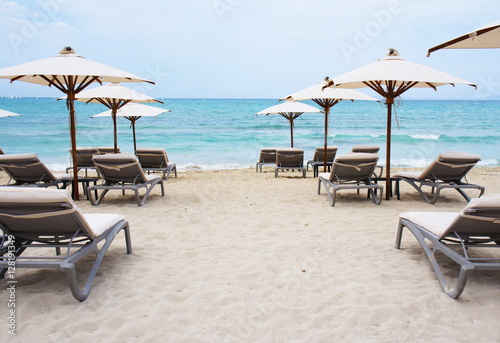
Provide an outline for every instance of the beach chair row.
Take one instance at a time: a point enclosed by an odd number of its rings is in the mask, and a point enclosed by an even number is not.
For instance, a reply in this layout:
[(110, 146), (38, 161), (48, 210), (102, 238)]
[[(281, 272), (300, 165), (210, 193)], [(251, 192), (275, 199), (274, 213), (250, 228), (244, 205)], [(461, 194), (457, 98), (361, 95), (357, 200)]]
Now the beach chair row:
[[(35, 154), (22, 154), (27, 163), (19, 170), (27, 170), (36, 166), (48, 175), (43, 187), (0, 187), (0, 227), (3, 232), (0, 248), (0, 279), (5, 277), (13, 260), (17, 268), (55, 268), (66, 272), (71, 292), (76, 299), (82, 301), (86, 299), (108, 248), (117, 234), (122, 230), (125, 235), (126, 253), (133, 253), (128, 223), (121, 214), (82, 214), (67, 191), (60, 189), (49, 189), (44, 186), (54, 185), (50, 180), (50, 172), (38, 159)], [(408, 229), (421, 245), (432, 266), (445, 293), (455, 299), (462, 295), (468, 276), (475, 270), (500, 270), (500, 259), (473, 255), (470, 250), (482, 247), (500, 247), (500, 195), (486, 195), (471, 200), (460, 213), (440, 212), (407, 212), (399, 214), (399, 223), (396, 236), (396, 248), (400, 250), (404, 228)], [(318, 193), (320, 184), (333, 188), (342, 185), (367, 188), (377, 204), (376, 191), (383, 186), (371, 187), (371, 183), (362, 181), (373, 175), (379, 155), (371, 153), (350, 153), (335, 158), (331, 172), (318, 175)], [(94, 163), (99, 172), (106, 176), (103, 192), (113, 189), (112, 183), (124, 184), (122, 175), (128, 175), (130, 182), (133, 175), (138, 175), (131, 184), (147, 184), (147, 195), (154, 185), (160, 183), (164, 194), (162, 177), (155, 175), (145, 175), (135, 156), (126, 154), (108, 154), (93, 156)], [(441, 153), (428, 168), (418, 175), (400, 173), (399, 177), (414, 180), (427, 177), (441, 178), (438, 185), (432, 183), (432, 187), (449, 187), (464, 191), (457, 187), (456, 179), (464, 176), (480, 160), (478, 155), (454, 152)], [(435, 257), (436, 252), (442, 253), (460, 266), (457, 281), (452, 286)], [(95, 256), (91, 269), (82, 285), (78, 282), (75, 264), (90, 254)], [(4, 154), (0, 159), (0, 165), (8, 174), (11, 167), (20, 167), (18, 154), (16, 163), (6, 163)], [(28, 256), (27, 251), (36, 250), (44, 248), (55, 253), (50, 257), (37, 253)], [(118, 189), (135, 189), (121, 184)], [(476, 186), (481, 188), (481, 196), (485, 187)], [(333, 204), (336, 197), (333, 192)]]
[[(331, 205), (335, 205), (337, 191), (344, 189), (368, 190), (368, 197), (372, 197), (376, 204), (380, 204), (381, 200), (377, 195), (378, 191), (383, 192), (383, 186), (377, 183), (386, 180), (382, 175), (383, 167), (376, 164), (379, 158), (377, 146), (355, 146), (350, 153), (336, 157), (337, 147), (329, 146), (326, 151), (326, 164), (325, 160), (325, 151), (323, 147), (317, 148), (312, 160), (308, 160), (305, 168), (303, 160), (303, 149), (291, 148), (282, 149), (278, 148), (263, 148), (256, 166), (256, 171), (262, 171), (262, 164), (275, 164), (275, 178), (281, 170), (299, 170), (305, 178), (307, 168), (310, 164), (315, 169), (314, 176), (318, 176), (318, 195), (323, 185)], [(466, 176), (470, 171), (481, 159), (479, 155), (465, 152), (456, 152), (441, 153), (423, 172), (399, 172), (390, 176), (390, 184), (395, 183), (395, 193), (400, 200), (400, 181), (404, 181), (411, 185), (422, 197), (427, 203), (434, 204), (438, 199), (441, 191), (447, 188), (454, 189), (470, 202), (470, 198), (465, 190), (476, 189), (480, 192), (479, 196), (483, 195), (485, 190), (484, 186), (469, 183)], [(326, 166), (330, 172), (318, 173), (319, 166)], [(429, 187), (431, 193), (424, 191), (423, 187)]]
[[(96, 169), (98, 177), (78, 177), (78, 181), (83, 185), (84, 192), (93, 205), (98, 205), (110, 190), (130, 190), (134, 191), (138, 206), (144, 205), (154, 186), (160, 184), (162, 193), (164, 197), (164, 181), (172, 171), (177, 175), (175, 163), (169, 162), (164, 149), (152, 149), (137, 150), (137, 156), (120, 153), (94, 154), (90, 156), (92, 164), (86, 167)], [(27, 154), (20, 154), (0, 155), (0, 167), (10, 178), (7, 185), (46, 187), (54, 186), (58, 188), (66, 188), (74, 182), (74, 175), (52, 173), (34, 152)], [(157, 171), (163, 172), (164, 177), (149, 174)], [(144, 188), (146, 193), (141, 197), (139, 191)], [(81, 150), (89, 150), (85, 148)]]
[[(163, 173), (163, 178), (167, 181), (172, 171), (177, 178), (177, 171), (175, 163), (169, 161), (166, 150), (162, 148), (137, 148), (135, 153), (143, 170), (149, 173), (154, 172), (159, 172)], [(76, 155), (78, 170), (84, 170), (86, 177), (88, 169), (95, 170), (96, 168), (93, 159), (94, 156), (115, 153), (114, 147), (80, 147), (76, 149)], [(72, 167), (67, 167), (66, 172), (68, 173)], [(117, 153), (121, 152), (118, 147)], [(69, 153), (72, 153), (71, 148)]]

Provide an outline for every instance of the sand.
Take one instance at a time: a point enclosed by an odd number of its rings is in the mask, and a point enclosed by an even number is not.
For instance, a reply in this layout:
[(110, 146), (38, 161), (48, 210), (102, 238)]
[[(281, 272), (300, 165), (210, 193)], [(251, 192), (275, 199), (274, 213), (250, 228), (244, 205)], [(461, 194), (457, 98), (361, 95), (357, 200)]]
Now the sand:
[[(290, 172), (276, 179), (272, 170), (266, 167), (263, 173), (256, 173), (254, 169), (195, 172), (181, 172), (166, 182), (166, 195), (163, 199), (157, 186), (144, 207), (138, 207), (131, 194), (123, 197), (120, 192), (109, 193), (101, 205), (92, 207), (86, 199), (77, 203), (84, 213), (121, 213), (129, 220), (134, 254), (126, 255), (123, 232), (116, 237), (99, 271), (88, 299), (80, 303), (72, 297), (64, 274), (55, 270), (17, 270), (17, 335), (7, 334), (7, 284), (0, 281), (1, 342), (340, 342), (500, 342), (498, 325), (500, 309), (500, 273), (476, 272), (471, 276), (463, 294), (458, 300), (451, 299), (441, 291), (438, 281), (419, 245), (408, 231), (404, 232), (402, 250), (393, 249), (399, 213), (408, 210), (459, 211), (466, 205), (465, 200), (454, 190), (445, 190), (435, 206), (426, 204), (408, 184), (402, 184), (402, 200), (383, 201), (379, 207), (354, 191), (340, 192), (335, 208), (330, 207), (325, 194), (316, 195), (317, 181), (310, 172), (305, 180)], [(500, 193), (500, 168), (475, 168), (469, 177), (470, 182), (487, 185), (486, 193)], [(80, 264), (80, 272), (85, 272), (90, 264), (90, 258)], [(446, 273), (452, 275), (453, 264), (445, 262)]]

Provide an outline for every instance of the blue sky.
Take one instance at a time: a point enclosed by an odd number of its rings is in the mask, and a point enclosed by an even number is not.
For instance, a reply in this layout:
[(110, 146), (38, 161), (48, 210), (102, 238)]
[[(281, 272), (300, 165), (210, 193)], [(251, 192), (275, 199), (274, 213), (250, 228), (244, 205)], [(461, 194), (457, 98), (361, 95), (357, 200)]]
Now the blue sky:
[[(492, 0), (418, 0), (206, 0), (84, 0), (0, 1), (0, 43), (2, 47), (0, 67), (6, 67), (55, 55), (65, 46), (72, 46), (81, 56), (154, 80), (157, 86), (133, 84), (129, 86), (154, 97), (180, 98), (280, 98), (318, 82), (326, 76), (334, 77), (377, 60), (386, 54), (388, 48), (397, 48), (403, 58), (439, 69), (480, 85), (477, 91), (465, 85), (439, 87), (437, 92), (429, 89), (414, 89), (404, 95), (402, 99), (500, 99), (500, 50), (440, 50), (427, 59), (426, 52), (431, 47), (499, 19), (500, 2)], [(0, 80), (0, 96), (60, 96), (60, 92), (41, 86)], [(369, 89), (360, 89), (367, 94), (377, 96)]]

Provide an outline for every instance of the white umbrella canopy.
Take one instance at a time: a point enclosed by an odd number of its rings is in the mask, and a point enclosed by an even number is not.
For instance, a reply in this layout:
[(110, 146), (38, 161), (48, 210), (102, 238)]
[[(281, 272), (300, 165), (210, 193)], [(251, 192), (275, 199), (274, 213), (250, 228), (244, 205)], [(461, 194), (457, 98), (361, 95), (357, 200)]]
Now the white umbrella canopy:
[(291, 100), (270, 107), (257, 113), (257, 115), (261, 115), (278, 114), (282, 116), (288, 120), (290, 124), (290, 129), (291, 145), (292, 149), (294, 144), (293, 137), (293, 132), (294, 120), (304, 113), (322, 113), (322, 111), (315, 107), (305, 104)]
[(86, 90), (81, 92), (75, 97), (77, 101), (85, 102), (100, 103), (111, 109), (111, 116), (113, 120), (114, 144), (115, 153), (118, 148), (117, 139), (117, 132), (116, 115), (118, 110), (129, 103), (150, 103), (154, 102), (163, 103), (163, 102), (124, 86), (119, 83), (111, 83), (91, 89)]
[(427, 57), (429, 57), (432, 52), (442, 49), (481, 49), (500, 48), (500, 19), (489, 24), (463, 35), (429, 49)]
[[(136, 148), (136, 136), (135, 125), (136, 121), (142, 117), (156, 117), (160, 114), (171, 111), (167, 109), (163, 109), (158, 107), (145, 105), (137, 103), (128, 103), (117, 110), (115, 115), (118, 116), (124, 117), (130, 121), (132, 126), (133, 131), (134, 149), (135, 152)], [(90, 118), (103, 117), (109, 117), (113, 116), (112, 110), (108, 110), (93, 116)]]
[(319, 83), (294, 93), (282, 99), (285, 100), (294, 100), (298, 101), (311, 100), (323, 108), (323, 113), (325, 114), (324, 135), (324, 149), (325, 153), (324, 160), (324, 170), (326, 173), (327, 163), (326, 165), (327, 157), (326, 159), (328, 142), (329, 116), (331, 107), (343, 100), (349, 100), (354, 101), (354, 100), (377, 101), (378, 100), (361, 92), (351, 89), (341, 89), (328, 87), (330, 80), (327, 76), (323, 81)]
[(354, 88), (369, 87), (383, 97), (387, 106), (387, 132), (386, 155), (386, 200), (390, 199), (391, 188), (390, 173), (391, 137), (392, 113), (392, 106), (394, 99), (413, 87), (424, 87), (436, 90), (438, 86), (446, 85), (465, 84), (476, 87), (474, 84), (462, 79), (435, 69), (422, 65), (408, 61), (400, 57), (396, 49), (389, 49), (389, 54), (375, 62), (336, 77), (329, 83), (329, 87), (348, 88)]
[(17, 81), (21, 81), (54, 87), (66, 95), (66, 103), (69, 113), (71, 145), (74, 176), (73, 183), (74, 196), (75, 200), (79, 200), (78, 185), (78, 168), (76, 154), (76, 115), (74, 107), (75, 95), (94, 82), (146, 82), (154, 84), (153, 82), (130, 73), (96, 62), (90, 60), (76, 54), (74, 50), (70, 47), (66, 47), (61, 50), (59, 55), (6, 68), (0, 69), (0, 78), (8, 79), (12, 82)]
[(21, 116), (21, 114), (19, 114), (5, 110), (0, 109), (0, 117), (8, 117), (17, 116)]

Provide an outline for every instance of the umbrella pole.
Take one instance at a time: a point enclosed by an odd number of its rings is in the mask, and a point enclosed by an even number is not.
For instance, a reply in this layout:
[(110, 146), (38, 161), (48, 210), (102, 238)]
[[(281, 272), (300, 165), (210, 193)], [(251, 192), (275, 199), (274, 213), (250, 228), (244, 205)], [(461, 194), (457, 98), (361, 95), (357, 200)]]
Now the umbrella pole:
[(134, 149), (134, 153), (136, 153), (136, 137), (135, 124), (135, 120), (133, 120), (131, 121), (133, 133)]
[(386, 142), (386, 195), (385, 199), (390, 201), (390, 196), (392, 192), (392, 184), (390, 178), (390, 164), (391, 158), (390, 160), (391, 152), (391, 136), (392, 116), (392, 112), (393, 98), (386, 98), (387, 110), (387, 128), (386, 137), (387, 135)]
[(289, 119), (290, 124), (290, 128), (291, 142), (291, 148), (295, 147), (294, 146), (293, 135), (293, 119)]
[(328, 141), (327, 143), (328, 137), (329, 115), (330, 111), (330, 105), (329, 107), (328, 105), (324, 107), (325, 117), (324, 139), (324, 157), (323, 155), (324, 163), (324, 172), (327, 172), (327, 149)]
[(117, 140), (117, 123), (116, 114), (117, 110), (114, 106), (112, 110), (112, 115), (114, 131), (114, 153), (118, 153)]
[(77, 146), (76, 139), (76, 115), (75, 111), (74, 106), (75, 95), (73, 90), (68, 89), (67, 96), (67, 107), (69, 111), (70, 123), (71, 147), (71, 151), (73, 166), (73, 197), (75, 201), (79, 201), (78, 176), (78, 167), (76, 151)]

